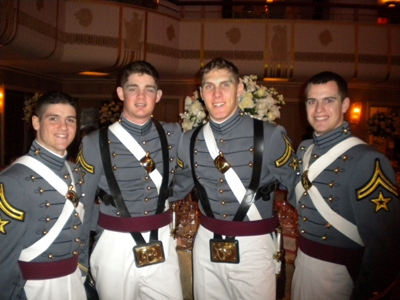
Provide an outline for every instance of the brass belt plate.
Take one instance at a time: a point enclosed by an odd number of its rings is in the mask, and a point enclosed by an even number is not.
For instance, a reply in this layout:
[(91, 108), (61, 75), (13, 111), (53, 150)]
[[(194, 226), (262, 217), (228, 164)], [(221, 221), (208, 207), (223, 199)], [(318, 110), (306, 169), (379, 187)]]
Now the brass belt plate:
[(146, 244), (142, 246), (135, 246), (133, 249), (134, 256), (135, 260), (135, 263), (138, 268), (146, 266), (164, 262), (165, 260), (163, 245), (161, 241), (155, 241)]
[(239, 263), (240, 259), (239, 258), (239, 242), (236, 240), (213, 239), (212, 239), (210, 239), (210, 261), (217, 263)]

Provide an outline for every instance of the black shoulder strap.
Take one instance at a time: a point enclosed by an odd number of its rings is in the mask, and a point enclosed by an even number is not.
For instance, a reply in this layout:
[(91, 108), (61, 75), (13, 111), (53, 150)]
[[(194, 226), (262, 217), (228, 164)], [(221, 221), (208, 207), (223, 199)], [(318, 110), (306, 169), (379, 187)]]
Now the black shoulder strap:
[(160, 214), (164, 211), (165, 203), (169, 195), (168, 191), (169, 169), (169, 157), (168, 144), (166, 134), (163, 127), (162, 126), (157, 120), (153, 119), (152, 118), (153, 123), (155, 126), (158, 132), (161, 144), (162, 155), (163, 159), (163, 176), (162, 183), (160, 189), (156, 214)]
[(263, 122), (254, 118), (254, 142), (253, 163), (253, 167), (251, 181), (248, 188), (246, 189), (246, 193), (232, 221), (242, 221), (245, 217), (251, 205), (254, 201), (254, 196), (259, 186), (262, 166), (264, 145), (264, 140), (263, 133), (264, 135), (263, 126)]
[(191, 137), (190, 144), (190, 162), (192, 174), (192, 177), (195, 185), (197, 196), (201, 203), (203, 209), (205, 213), (208, 217), (214, 218), (213, 212), (212, 212), (207, 194), (207, 193), (204, 187), (200, 183), (197, 179), (195, 172), (194, 159), (194, 147), (197, 136), (200, 130), (203, 126), (204, 125), (199, 125), (194, 131)]

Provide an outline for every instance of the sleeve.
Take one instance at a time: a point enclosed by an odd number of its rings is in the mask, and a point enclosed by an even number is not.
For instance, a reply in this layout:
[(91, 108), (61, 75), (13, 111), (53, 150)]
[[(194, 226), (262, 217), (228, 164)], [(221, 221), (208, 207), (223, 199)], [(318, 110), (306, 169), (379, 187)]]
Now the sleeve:
[(184, 198), (188, 194), (191, 192), (194, 186), (190, 164), (190, 140), (192, 131), (190, 132), (186, 132), (181, 135), (178, 147), (178, 153), (177, 157), (175, 173), (173, 179), (172, 197), (171, 195), (168, 200), (171, 202), (180, 200)]
[(28, 227), (29, 217), (28, 212), (29, 206), (27, 202), (30, 198), (25, 192), (23, 184), (9, 176), (0, 176), (0, 264), (0, 268), (2, 275), (0, 278), (0, 289), (2, 297), (8, 299), (22, 287), (23, 289), (24, 283), (18, 264), (19, 255), (24, 247), (24, 236)]
[(400, 267), (399, 261), (400, 245), (400, 240), (398, 236), (400, 231), (400, 214), (398, 188), (396, 182), (395, 174), (388, 159), (380, 153), (375, 151), (369, 151), (363, 155), (355, 167), (353, 187), (349, 192), (357, 226), (361, 237), (365, 245), (364, 254), (360, 272), (355, 284), (353, 294), (351, 299), (369, 299), (375, 296), (384, 296), (390, 289), (399, 273)]
[(288, 192), (288, 201), (294, 206), (296, 201), (294, 191), (298, 176), (298, 161), (293, 147), (290, 140), (286, 134), (285, 129), (281, 126), (275, 126), (270, 136), (266, 149), (264, 151), (268, 161), (268, 168), (275, 178), (278, 179), (281, 184), (281, 189), (286, 189)]

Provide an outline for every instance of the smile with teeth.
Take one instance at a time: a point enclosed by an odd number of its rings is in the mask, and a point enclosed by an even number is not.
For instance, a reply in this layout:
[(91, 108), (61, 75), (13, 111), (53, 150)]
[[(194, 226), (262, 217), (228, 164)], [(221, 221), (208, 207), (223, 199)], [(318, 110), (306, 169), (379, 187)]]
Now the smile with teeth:
[(214, 103), (213, 106), (218, 107), (220, 107), (224, 105), (224, 103)]
[(318, 121), (322, 121), (328, 119), (328, 117), (316, 117), (314, 118)]

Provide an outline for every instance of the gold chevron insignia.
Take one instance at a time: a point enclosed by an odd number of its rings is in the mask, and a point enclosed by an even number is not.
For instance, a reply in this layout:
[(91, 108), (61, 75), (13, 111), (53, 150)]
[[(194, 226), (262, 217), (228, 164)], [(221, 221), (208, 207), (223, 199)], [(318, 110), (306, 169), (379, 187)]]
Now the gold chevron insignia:
[(382, 186), (385, 189), (391, 193), (396, 196), (398, 196), (397, 186), (392, 183), (391, 183), (389, 179), (387, 179), (380, 166), (379, 161), (380, 160), (376, 160), (375, 163), (375, 168), (374, 173), (370, 181), (363, 187), (357, 190), (357, 199), (360, 200), (368, 196), (374, 192), (378, 187), (378, 186)]
[(5, 214), (14, 219), (19, 221), (23, 221), (24, 219), (25, 213), (11, 206), (5, 197), (5, 191), (3, 183), (0, 183), (0, 210), (4, 212)]
[(183, 169), (184, 168), (184, 164), (182, 160), (179, 158), (177, 158), (177, 165), (181, 168)]
[[(280, 167), (286, 164), (292, 156), (292, 153), (294, 153), (294, 149), (291, 144), (287, 137), (283, 134), (282, 135), (286, 146), (284, 154), (277, 160), (275, 162), (276, 167)], [(297, 163), (293, 161), (291, 164), (295, 171), (297, 168)]]
[(84, 170), (91, 174), (94, 174), (94, 166), (91, 165), (86, 162), (83, 156), (82, 150), (80, 150), (77, 157), (76, 162), (76, 164), (81, 166)]
[(388, 205), (387, 205), (389, 201), (391, 201), (392, 198), (385, 198), (382, 193), (381, 191), (379, 194), (379, 198), (369, 200), (372, 202), (376, 204), (375, 212), (377, 212), (381, 209), (383, 209), (387, 211), (389, 211)]

